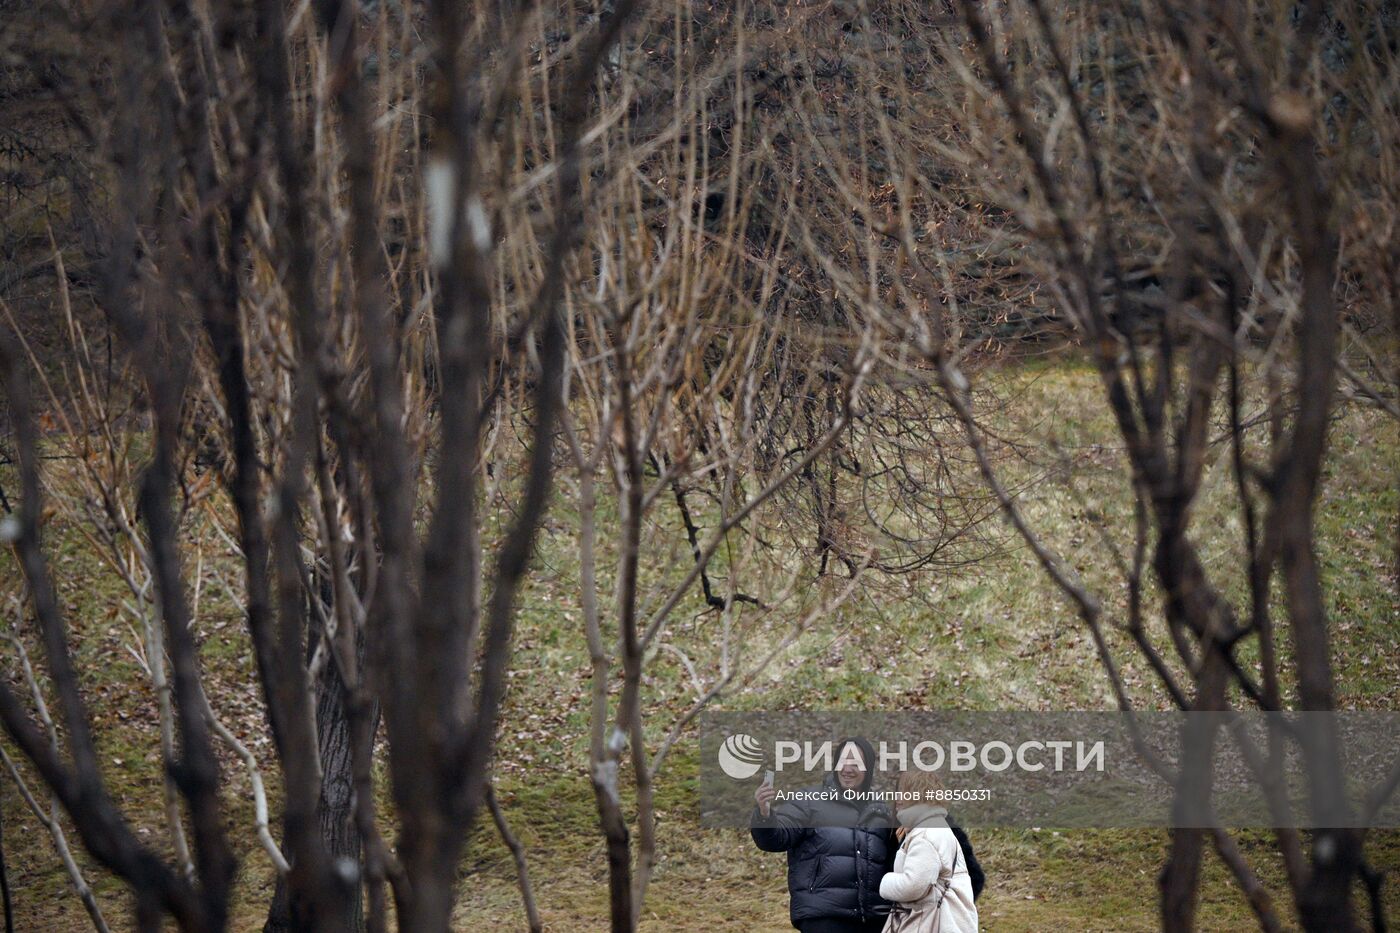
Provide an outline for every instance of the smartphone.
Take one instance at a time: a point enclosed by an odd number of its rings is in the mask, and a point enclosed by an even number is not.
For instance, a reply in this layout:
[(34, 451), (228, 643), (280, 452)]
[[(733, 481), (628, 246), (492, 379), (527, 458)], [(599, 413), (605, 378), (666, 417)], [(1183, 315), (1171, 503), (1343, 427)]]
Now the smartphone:
[(772, 786), (774, 784), (775, 774), (773, 770), (765, 770), (762, 785)]

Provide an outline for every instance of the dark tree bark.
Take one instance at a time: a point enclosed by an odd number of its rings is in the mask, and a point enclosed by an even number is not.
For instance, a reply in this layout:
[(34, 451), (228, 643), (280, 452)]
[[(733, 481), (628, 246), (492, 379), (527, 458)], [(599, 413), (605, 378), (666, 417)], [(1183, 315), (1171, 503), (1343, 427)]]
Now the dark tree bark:
[[(13, 933), (13, 914), (7, 867), (4, 858), (3, 829), (0, 825), (0, 894), (3, 898), (3, 905), (6, 933)], [(3, 813), (3, 808), (0, 808), (0, 813)]]
[[(323, 775), (316, 816), (320, 836), (330, 863), (338, 873), (358, 877), (360, 873), (360, 839), (355, 827), (351, 743), (346, 690), (337, 666), (332, 662), (326, 664), (316, 683), (316, 720), (319, 756)], [(289, 933), (294, 929), (286, 878), (280, 876), (263, 933)], [(349, 929), (357, 931), (364, 929), (363, 899), (356, 884), (354, 897), (348, 913)]]

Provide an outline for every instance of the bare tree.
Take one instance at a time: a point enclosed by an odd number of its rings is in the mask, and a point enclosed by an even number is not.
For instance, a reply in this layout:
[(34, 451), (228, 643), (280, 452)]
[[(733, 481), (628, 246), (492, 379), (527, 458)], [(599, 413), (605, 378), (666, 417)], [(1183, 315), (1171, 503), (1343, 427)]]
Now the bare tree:
[[(1134, 702), (1119, 673), (1119, 632), (1158, 675), (1166, 699), (1184, 709), (1334, 709), (1335, 683), (1312, 516), (1339, 375), (1379, 359), (1358, 334), (1374, 308), (1345, 287), (1347, 265), (1374, 261), (1364, 240), (1355, 254), (1341, 251), (1337, 221), (1343, 210), (1385, 211), (1394, 180), (1354, 161), (1355, 146), (1385, 148), (1394, 130), (1376, 73), (1394, 73), (1393, 49), (1376, 45), (1384, 21), (1369, 4), (1248, 9), (1174, 3), (1057, 5), (1029, 3), (957, 5), (961, 23), (901, 4), (863, 4), (858, 22), (874, 51), (850, 69), (851, 95), (864, 95), (882, 172), (877, 179), (841, 145), (840, 133), (810, 128), (811, 145), (823, 152), (825, 223), (807, 242), (853, 301), (864, 300), (884, 325), (914, 341), (960, 421), (990, 489), (1042, 567), (1078, 608), (1122, 707)], [(1134, 503), (1131, 552), (1113, 554), (1127, 590), (1127, 617), (1111, 626), (1102, 602), (1030, 524), (990, 459), (989, 421), (969, 393), (967, 331), (1009, 298), (964, 251), (968, 230), (982, 230), (997, 251), (1022, 250), (1016, 273), (1037, 277), (1037, 317), (1082, 344), (1097, 370), (1124, 449)], [(1276, 831), (1296, 911), (1307, 929), (1355, 928), (1352, 883), (1371, 878), (1357, 830), (1316, 830), (1310, 863), (1295, 830)], [(1193, 929), (1203, 846), (1209, 838), (1244, 890), (1264, 929), (1279, 929), (1277, 910), (1228, 832), (1179, 829), (1160, 880), (1164, 929)], [(1191, 523), (1206, 464), (1220, 454), (1231, 458), (1243, 543), (1246, 608), (1236, 610), (1220, 577), (1202, 558)], [(1302, 748), (1310, 768), (1312, 814), (1323, 826), (1348, 824), (1335, 737), (1324, 736)], [(1182, 800), (1209, 797), (1213, 736), (1207, 734), (1172, 777)], [(861, 243), (867, 256), (893, 258), (902, 274), (887, 281), (843, 262), (831, 242)], [(1279, 611), (1289, 620), (1291, 667), (1281, 663), (1273, 622)], [(1385, 407), (1388, 392), (1352, 379), (1356, 396)], [(1266, 789), (1280, 748), (1276, 741), (1256, 763)], [(1166, 623), (1164, 648), (1146, 618), (1156, 605)], [(1343, 329), (1359, 341), (1344, 352)], [(1344, 110), (1346, 131), (1332, 129)]]
[[(876, 372), (881, 334), (859, 308), (810, 281), (825, 271), (793, 246), (809, 227), (787, 207), (800, 202), (791, 106), (802, 101), (784, 88), (784, 75), (819, 12), (802, 9), (719, 9), (685, 2), (666, 32), (651, 33), (636, 59), (625, 57), (601, 109), (652, 96), (676, 101), (644, 123), (605, 126), (598, 217), (582, 244), (588, 272), (570, 293), (570, 361), (563, 417), (579, 518), (579, 591), (590, 664), (589, 774), (607, 850), (611, 928), (635, 930), (658, 857), (654, 793), (669, 754), (704, 707), (752, 685), (765, 668), (817, 624), (829, 624), (854, 594), (868, 595), (874, 577), (948, 567), (956, 560), (949, 548), (988, 509), (965, 497), (937, 444), (953, 425), (937, 400), (896, 373)], [(663, 666), (674, 670), (685, 691), (680, 698), (653, 675)], [(915, 401), (933, 425), (909, 417)]]
[[(409, 218), (423, 210), (433, 331), (393, 316), (379, 192), (415, 167), (385, 170), (366, 75), (371, 54), (384, 77), (386, 45), (366, 51), (364, 31), (387, 38), (386, 12), (369, 19), (353, 3), (319, 6), (316, 24), (289, 23), (282, 3), (253, 8), (138, 5), (109, 13), (114, 76), (97, 149), (115, 168), (110, 212), (103, 222), (104, 275), (95, 298), (129, 351), (135, 390), (151, 414), (153, 456), (137, 482), (143, 531), (123, 541), (143, 541), (170, 671), (174, 780), (188, 810), (193, 874), (168, 865), (136, 838), (106, 791), (40, 539), (41, 484), (34, 410), (19, 353), (7, 343), (3, 364), (7, 401), (18, 432), (23, 495), (8, 533), (20, 556), (68, 740), (67, 760), (48, 746), (13, 693), (0, 690), (5, 726), (64, 806), (93, 855), (132, 886), (143, 926), (169, 913), (184, 930), (224, 928), (234, 864), (224, 825), (208, 700), (203, 694), (172, 492), (182, 487), (189, 433), (213, 445), (232, 501), (244, 571), (242, 599), (282, 778), (289, 923), (296, 929), (344, 929), (354, 912), (360, 868), (327, 845), (326, 728), (343, 717), (317, 715), (316, 706), (337, 697), (344, 707), (360, 840), (366, 847), (370, 927), (385, 928), (384, 882), (392, 881), (401, 929), (447, 929), (456, 888), (457, 860), (482, 800), (509, 658), (515, 599), (548, 498), (565, 337), (558, 308), (582, 216), (582, 150), (596, 76), (632, 12), (625, 2), (527, 72), (537, 20), (530, 12), (436, 5), (431, 53), (393, 73), (393, 80), (432, 83), (424, 198), (408, 201)], [(549, 187), (554, 193), (539, 275), (505, 327), (491, 270), (496, 250), (482, 199), (499, 196), (504, 211), (520, 168), (496, 137), (522, 86), (560, 83)], [(485, 377), (510, 364), (529, 386), (535, 417), (514, 519), (490, 564), (478, 527), (483, 432), (496, 402)], [(394, 854), (376, 836), (370, 767), (376, 710), (383, 709), (400, 837)], [(418, 465), (429, 450), (436, 463), (426, 540), (417, 538)], [(531, 363), (513, 361), (520, 343), (496, 337), (509, 327), (538, 345)], [(407, 420), (406, 384), (423, 393), (431, 418)], [(330, 277), (318, 273), (317, 254), (341, 249), (347, 262)], [(326, 103), (307, 110), (297, 92), (308, 86)], [(332, 302), (332, 285), (345, 285), (348, 308)], [(316, 159), (301, 141), (309, 128), (318, 141)], [(339, 680), (327, 690), (314, 686), (328, 670)], [(206, 351), (214, 362), (206, 383), (199, 364)]]
[[(954, 568), (976, 554), (950, 546), (999, 511), (1081, 616), (1120, 706), (1331, 710), (1337, 691), (1313, 519), (1331, 420), (1342, 403), (1398, 414), (1395, 62), (1393, 4), (971, 3), (839, 0), (818, 5), (606, 2), (218, 3), (55, 1), (54, 40), (31, 28), (2, 37), (0, 66), (52, 100), (68, 154), (40, 258), (5, 269), (0, 301), (52, 280), (65, 378), (53, 378), (31, 317), (0, 327), (0, 366), (18, 481), (0, 492), (27, 608), (13, 655), (29, 695), (0, 680), (0, 716), (18, 752), (12, 768), (81, 892), (67, 832), (132, 890), (142, 927), (226, 928), (240, 828), (227, 819), (229, 765), (247, 774), (256, 839), (279, 877), (268, 929), (449, 929), (466, 842), (484, 804), (513, 854), (531, 928), (540, 927), (525, 862), (489, 786), (522, 589), (558, 468), (578, 498), (580, 607), (591, 664), (588, 776), (607, 848), (612, 927), (635, 930), (658, 856), (655, 786), (669, 755), (703, 707), (747, 685), (811, 626), (880, 578)], [(984, 349), (1056, 341), (1091, 358), (1120, 442), (1128, 513), (1097, 528), (1123, 593), (1088, 587), (1024, 512), (1000, 465), (1020, 440), (999, 436)], [(163, 777), (161, 844), (142, 840), (112, 796), (51, 571), (46, 515), (74, 529), (122, 589), (133, 651), (147, 677)], [(1355, 926), (1354, 882), (1365, 882), (1379, 928), (1379, 877), (1366, 865), (1364, 832), (1275, 833), (1294, 910), (1309, 929)], [(202, 671), (203, 608), (215, 597), (236, 608), (247, 632), (273, 753), (236, 735)], [(1286, 920), (1230, 833), (1177, 830), (1161, 880), (1163, 926), (1191, 929), (1207, 841), (1236, 878), (1265, 930)], [(1205, 561), (1195, 517), (1211, 463), (1228, 465), (1243, 573)], [(1173, 775), (1183, 799), (1208, 793), (1214, 779), (1205, 753)], [(1311, 804), (1323, 823), (1348, 823), (1339, 789), (1316, 781)], [(1129, 656), (1154, 670), (1156, 689), (1131, 689), (1119, 672)], [(1304, 749), (1316, 773), (1334, 773), (1339, 753), (1328, 738)], [(393, 813), (377, 813), (375, 763), (387, 759)], [(649, 676), (665, 664), (680, 673), (681, 698)], [(49, 446), (79, 455), (69, 466), (44, 461)], [(1264, 774), (1282, 750), (1276, 741), (1255, 759)]]

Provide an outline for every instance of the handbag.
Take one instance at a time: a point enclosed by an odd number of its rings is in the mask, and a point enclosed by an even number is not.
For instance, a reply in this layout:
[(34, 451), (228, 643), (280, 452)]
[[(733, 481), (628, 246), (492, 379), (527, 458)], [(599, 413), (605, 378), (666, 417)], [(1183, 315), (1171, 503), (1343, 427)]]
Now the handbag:
[[(940, 933), (941, 925), (941, 910), (951, 884), (953, 874), (957, 871), (960, 848), (955, 846), (955, 856), (953, 865), (947, 878), (940, 883), (936, 878), (912, 907), (902, 903), (895, 904), (888, 917), (882, 933)], [(938, 900), (931, 904), (923, 903), (936, 886), (942, 888)], [(907, 836), (903, 844), (906, 848), (909, 841)]]

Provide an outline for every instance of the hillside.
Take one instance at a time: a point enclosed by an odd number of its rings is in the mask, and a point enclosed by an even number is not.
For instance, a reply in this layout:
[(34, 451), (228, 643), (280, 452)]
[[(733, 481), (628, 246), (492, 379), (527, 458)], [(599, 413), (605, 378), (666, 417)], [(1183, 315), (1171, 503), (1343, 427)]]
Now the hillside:
[[(718, 708), (965, 709), (1103, 709), (1113, 702), (1081, 625), (1016, 542), (994, 522), (976, 547), (997, 552), (964, 570), (913, 575), (872, 585), (836, 617), (802, 636), (751, 689), (719, 700)], [(571, 561), (577, 542), (573, 487), (559, 489), (527, 588), (496, 781), (508, 820), (522, 842), (547, 930), (597, 930), (607, 925), (606, 871), (591, 793), (585, 777), (588, 668)], [(1388, 649), (1400, 635), (1389, 533), (1398, 502), (1393, 467), (1400, 455), (1394, 422), (1353, 405), (1338, 415), (1318, 517), (1344, 708), (1393, 708), (1400, 695), (1400, 657)], [(988, 931), (1147, 931), (1157, 926), (1155, 874), (1165, 851), (1166, 833), (1137, 831), (977, 830), (973, 840), (992, 881), (980, 909)], [(157, 841), (163, 834), (154, 699), (120, 608), (121, 586), (71, 526), (55, 520), (48, 533), (88, 698), (97, 718), (105, 771), (142, 836)], [(1074, 488), (1046, 478), (1053, 464), (1006, 459), (1030, 515), (1097, 585), (1113, 591), (1086, 512), (1102, 514), (1110, 534), (1121, 533), (1114, 452), (1093, 442), (1106, 428), (1093, 373), (1070, 359), (1002, 363), (1006, 423), (1059, 446), (1074, 460)], [(659, 786), (660, 860), (642, 930), (788, 930), (782, 858), (757, 851), (742, 832), (702, 830), (696, 825), (694, 737), (688, 733), (669, 762)], [(235, 576), (226, 545), (205, 540), (198, 624), (210, 690), (221, 716), (270, 763), (246, 635), (217, 580)], [(47, 836), (6, 778), (3, 784), (4, 845), (19, 929), (60, 933), (87, 923)], [(523, 929), (513, 861), (488, 821), (477, 829), (464, 865), (459, 928)], [(234, 928), (259, 930), (271, 888), (272, 870), (253, 835), (248, 783), (240, 763), (226, 755), (230, 820), (241, 860)], [(1201, 930), (1228, 931), (1252, 926), (1251, 914), (1217, 859), (1209, 858), (1200, 916)], [(1213, 486), (1230, 482), (1223, 464), (1210, 467), (1200, 524), (1210, 558), (1226, 560), (1236, 528), (1209, 515)], [(653, 714), (658, 724), (686, 699), (686, 675), (680, 664), (657, 664)], [(79, 854), (108, 918), (124, 928), (130, 907), (118, 885)], [(1267, 882), (1279, 883), (1282, 870), (1265, 834), (1243, 833), (1240, 842)], [(1400, 871), (1400, 833), (1374, 833), (1368, 847), (1377, 869)], [(0, 554), (0, 577), (13, 597), (17, 575), (10, 553)], [(1147, 704), (1156, 703), (1145, 671), (1126, 671)], [(51, 482), (62, 486), (66, 460), (49, 460)], [(1400, 910), (1400, 889), (1387, 882), (1386, 903)], [(58, 455), (68, 441), (54, 434), (48, 449)], [(697, 604), (688, 625), (709, 624)]]

